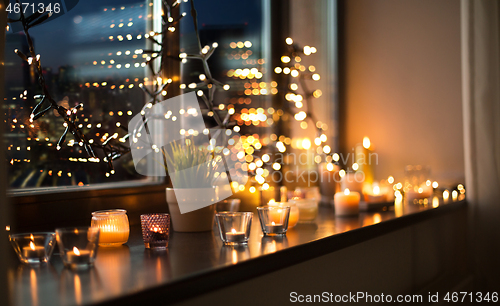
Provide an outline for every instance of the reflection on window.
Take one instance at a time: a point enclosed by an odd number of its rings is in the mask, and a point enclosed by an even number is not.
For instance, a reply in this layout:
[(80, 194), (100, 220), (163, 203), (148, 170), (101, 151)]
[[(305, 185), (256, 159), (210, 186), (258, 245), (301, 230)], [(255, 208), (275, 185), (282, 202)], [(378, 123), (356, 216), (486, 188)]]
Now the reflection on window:
[[(68, 108), (81, 103), (85, 105), (78, 122), (91, 142), (99, 142), (112, 137), (125, 142), (121, 137), (125, 134), (129, 119), (139, 112), (145, 101), (144, 95), (138, 84), (147, 81), (146, 55), (141, 52), (147, 47), (145, 36), (152, 22), (151, 6), (148, 1), (132, 0), (104, 0), (100, 1), (80, 1), (75, 8), (63, 15), (31, 29), (30, 33), (33, 39), (36, 52), (41, 55), (44, 76), (50, 93), (58, 103)], [(28, 120), (35, 103), (34, 96), (41, 93), (35, 71), (18, 57), (12, 50), (19, 49), (25, 54), (29, 53), (24, 34), (11, 28), (6, 36), (5, 49), (5, 62), (6, 70), (4, 103), (5, 117), (5, 149), (8, 166), (8, 180), (10, 188), (26, 188), (75, 185), (80, 186), (96, 183), (114, 182), (146, 178), (136, 173), (130, 155), (121, 158), (115, 162), (115, 174), (110, 174), (106, 163), (92, 161), (78, 143), (69, 134), (61, 150), (57, 150), (56, 145), (65, 128), (62, 119), (52, 111), (32, 123)]]

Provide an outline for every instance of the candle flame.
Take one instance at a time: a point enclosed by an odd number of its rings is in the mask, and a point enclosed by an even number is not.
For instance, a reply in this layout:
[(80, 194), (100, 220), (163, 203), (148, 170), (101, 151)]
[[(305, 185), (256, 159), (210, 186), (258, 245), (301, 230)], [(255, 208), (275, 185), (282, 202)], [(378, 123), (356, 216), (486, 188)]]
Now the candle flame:
[(231, 231), (234, 235), (236, 232), (236, 230), (234, 228), (232, 229), (231, 230)]
[(350, 193), (350, 191), (347, 187), (344, 191), (345, 196), (346, 195), (349, 195)]
[(363, 146), (365, 149), (369, 149), (371, 145), (370, 139), (369, 138), (365, 136), (363, 139)]
[(274, 227), (275, 223), (273, 220), (271, 223)]
[(75, 255), (80, 256), (80, 252), (78, 248), (77, 247), (73, 247), (73, 253), (74, 251)]
[(35, 245), (32, 240), (31, 242), (30, 240), (30, 248), (33, 250), (35, 250)]
[(33, 234), (30, 234), (30, 238), (33, 242), (34, 238)]
[(380, 193), (380, 188), (379, 186), (375, 186), (374, 185), (373, 190), (374, 195), (379, 195)]
[(275, 203), (275, 199), (271, 199), (268, 203), (269, 204), (274, 204)]

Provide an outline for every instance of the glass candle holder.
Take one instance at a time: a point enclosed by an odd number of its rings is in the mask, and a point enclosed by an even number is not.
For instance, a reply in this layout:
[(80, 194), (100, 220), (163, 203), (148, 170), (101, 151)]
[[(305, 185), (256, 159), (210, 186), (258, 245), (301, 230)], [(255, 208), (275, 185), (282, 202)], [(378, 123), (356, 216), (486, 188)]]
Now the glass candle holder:
[(65, 266), (76, 270), (89, 268), (89, 267), (93, 266), (96, 256), (99, 239), (100, 229), (95, 227), (82, 227), (78, 228), (62, 228), (56, 229), (56, 237), (60, 253)]
[(292, 202), (276, 202), (270, 201), (267, 206), (274, 206), (279, 207), (290, 206), (290, 214), (288, 222), (288, 228), (293, 228), (299, 221), (299, 214), (300, 216), (299, 208)]
[(310, 222), (314, 221), (318, 214), (318, 201), (315, 199), (309, 199), (305, 198), (307, 199), (294, 199), (290, 200), (290, 203), (295, 204), (299, 211), (299, 222)]
[(409, 165), (405, 167), (405, 184), (403, 189), (404, 191), (405, 198), (410, 201), (414, 199), (422, 199), (427, 198), (432, 196), (433, 192), (431, 181), (429, 178), (430, 174), (430, 168), (426, 166), (416, 165)]
[(47, 263), (49, 261), (54, 249), (56, 242), (56, 235), (52, 232), (39, 232), (37, 233), (22, 233), (9, 235), (9, 239), (17, 255), (22, 263), (35, 264)]
[(258, 213), (261, 226), (264, 236), (281, 236), (285, 235), (288, 228), (288, 224), (290, 215), (290, 206), (263, 206), (257, 208)]
[(220, 234), (221, 239), (225, 245), (232, 245), (247, 244), (249, 238), (252, 218), (254, 213), (248, 212), (218, 212), (216, 216), (217, 223)]
[(129, 221), (125, 210), (121, 209), (113, 209), (109, 210), (105, 210), (97, 211), (92, 213), (91, 226), (100, 229), (99, 242), (99, 246), (119, 246), (126, 243), (128, 241), (130, 228), (129, 227)]
[(169, 239), (170, 219), (170, 215), (166, 213), (156, 213), (154, 214), (147, 214), (141, 215), (141, 223), (143, 239), (146, 248), (155, 249), (166, 249), (168, 246)]

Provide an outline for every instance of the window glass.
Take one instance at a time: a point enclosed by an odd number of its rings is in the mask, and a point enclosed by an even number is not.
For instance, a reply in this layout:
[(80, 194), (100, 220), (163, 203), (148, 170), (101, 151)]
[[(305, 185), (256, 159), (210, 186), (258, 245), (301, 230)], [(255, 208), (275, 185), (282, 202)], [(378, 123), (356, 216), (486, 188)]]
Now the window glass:
[[(148, 77), (144, 62), (146, 57), (139, 51), (146, 48), (145, 36), (151, 23), (151, 8), (147, 1), (133, 0), (102, 0), (98, 1), (80, 1), (69, 11), (29, 30), (37, 54), (41, 55), (43, 74), (50, 93), (59, 104), (69, 108), (81, 103), (85, 106), (78, 116), (85, 135), (93, 142), (100, 142), (111, 137), (116, 137), (115, 143), (120, 144), (120, 140), (125, 134), (129, 119), (140, 111), (146, 99), (138, 85)], [(33, 97), (41, 93), (35, 70), (13, 52), (17, 48), (25, 54), (29, 53), (25, 35), (18, 31), (19, 27), (12, 25), (7, 33), (5, 45), (5, 92), (4, 99), (5, 123), (4, 146), (8, 167), (8, 185), (12, 188), (27, 188), (65, 186), (147, 179), (137, 174), (129, 153), (114, 162), (115, 174), (111, 174), (106, 163), (102, 161), (102, 151), (96, 150), (102, 162), (92, 162), (83, 148), (69, 134), (62, 148), (57, 149), (57, 143), (65, 128), (61, 117), (52, 110), (31, 124), (30, 115), (36, 101)], [(9, 18), (15, 18), (16, 14), (9, 14)], [(25, 15), (31, 15), (29, 7)]]

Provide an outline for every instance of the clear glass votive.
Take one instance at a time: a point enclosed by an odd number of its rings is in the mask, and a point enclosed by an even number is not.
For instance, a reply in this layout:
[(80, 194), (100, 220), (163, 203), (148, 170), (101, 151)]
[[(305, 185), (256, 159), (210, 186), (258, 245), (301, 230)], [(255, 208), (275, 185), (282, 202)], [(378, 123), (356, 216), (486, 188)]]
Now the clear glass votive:
[(260, 222), (262, 230), (265, 236), (281, 236), (285, 235), (288, 228), (288, 225), (290, 213), (290, 206), (262, 206), (257, 208)]
[(288, 223), (288, 227), (289, 229), (294, 227), (295, 226), (296, 226), (299, 221), (299, 209), (295, 203), (291, 202), (276, 202), (270, 201), (267, 206), (280, 206), (278, 207), (290, 206), (290, 214)]
[(232, 245), (247, 244), (249, 238), (251, 226), (251, 222), (253, 217), (253, 213), (249, 212), (218, 212), (216, 216), (217, 223), (220, 234), (221, 239), (225, 245)]
[(307, 199), (294, 199), (290, 200), (290, 203), (294, 204), (298, 207), (299, 213), (299, 222), (310, 222), (314, 221), (318, 214), (318, 202), (315, 198), (309, 199), (305, 198)]
[(141, 223), (143, 239), (146, 248), (151, 249), (157, 250), (166, 249), (168, 246), (169, 239), (170, 219), (170, 215), (166, 213), (156, 213), (152, 214), (145, 214), (141, 215)]
[(119, 246), (126, 243), (128, 241), (130, 228), (129, 227), (129, 221), (125, 210), (121, 209), (112, 209), (110, 210), (104, 210), (92, 212), (91, 226), (96, 227), (100, 229), (99, 246)]
[(56, 243), (56, 235), (52, 232), (39, 232), (35, 233), (22, 233), (9, 235), (9, 239), (17, 255), (22, 263), (35, 264), (47, 263), (50, 259)]
[(239, 199), (227, 199), (222, 201), (221, 201), (216, 204), (216, 211), (219, 212), (225, 211), (232, 212), (238, 212), (240, 206), (241, 200)]
[(78, 228), (60, 228), (56, 229), (56, 237), (62, 259), (65, 266), (76, 270), (89, 268), (89, 267), (93, 266), (97, 253), (97, 249), (99, 240), (100, 229), (95, 227), (80, 227)]

